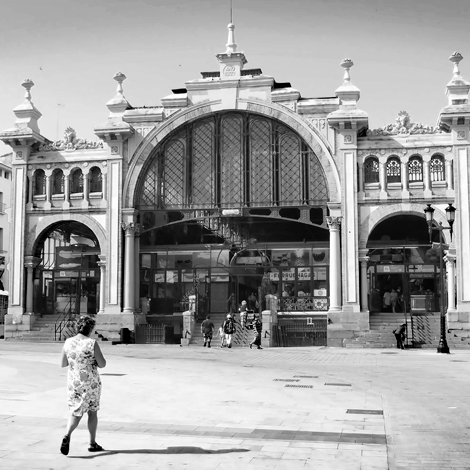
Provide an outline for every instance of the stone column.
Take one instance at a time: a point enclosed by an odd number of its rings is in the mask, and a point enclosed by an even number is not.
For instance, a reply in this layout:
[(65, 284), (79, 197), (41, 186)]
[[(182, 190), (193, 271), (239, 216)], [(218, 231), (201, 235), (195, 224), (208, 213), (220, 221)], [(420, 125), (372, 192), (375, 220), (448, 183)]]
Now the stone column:
[(132, 222), (128, 223), (123, 222), (121, 226), (125, 233), (125, 248), (124, 271), (124, 304), (123, 313), (134, 313), (135, 309), (135, 282), (134, 278), (135, 270), (135, 234), (138, 224)]
[(89, 168), (86, 174), (84, 170), (83, 175), (83, 198), (82, 207), (86, 209), (89, 205)]
[(364, 165), (363, 161), (358, 161), (358, 193), (362, 195), (363, 195), (364, 189)]
[(454, 190), (453, 171), (453, 164), (452, 160), (453, 156), (451, 155), (446, 157), (445, 162), (445, 177), (447, 184), (447, 189), (448, 191), (452, 191)]
[[(447, 293), (448, 297), (447, 302), (447, 314), (452, 314), (456, 312), (455, 297), (455, 264), (456, 256), (449, 253), (443, 258), (446, 264), (447, 280)], [(448, 318), (448, 321), (451, 321), (451, 318)]]
[(330, 304), (329, 311), (342, 311), (341, 296), (341, 286), (342, 282), (341, 275), (341, 263), (340, 240), (340, 226), (342, 217), (326, 217), (327, 222), (330, 232), (330, 271), (329, 275), (330, 291)]
[(46, 199), (44, 208), (47, 210), (51, 209), (51, 174), (47, 174), (45, 175), (46, 181)]
[(401, 160), (401, 169), (402, 191), (402, 198), (409, 198), (409, 182), (408, 167), (409, 157), (402, 157)]
[(30, 315), (34, 315), (33, 298), (33, 292), (34, 288), (33, 279), (33, 275), (34, 269), (38, 264), (40, 260), (38, 258), (31, 256), (26, 256), (24, 265), (27, 269), (26, 292), (26, 309), (25, 314)]
[(359, 258), (361, 266), (361, 305), (361, 311), (369, 311), (368, 298), (368, 294), (369, 290), (368, 281), (367, 271), (368, 267), (368, 262), (370, 258), (366, 256), (363, 256)]
[(137, 311), (140, 311), (140, 252), (140, 226), (141, 225), (137, 224), (135, 235), (134, 243), (135, 249), (135, 271), (134, 275), (135, 285), (135, 307)]
[(104, 255), (99, 255), (100, 259), (101, 260), (97, 263), (100, 268), (100, 296), (99, 309), (98, 314), (106, 313), (105, 312), (105, 292), (106, 292), (105, 288), (105, 284), (106, 278), (105, 280), (106, 268), (106, 259)]
[(65, 173), (64, 171), (64, 201), (63, 208), (65, 209), (70, 208), (70, 173)]
[(432, 196), (431, 186), (430, 165), (430, 157), (431, 156), (427, 155), (423, 157), (423, 171), (424, 193), (424, 197), (427, 198)]
[(379, 160), (379, 173), (380, 195), (380, 199), (386, 199), (388, 195), (387, 192), (387, 187), (386, 166), (386, 160), (384, 157), (380, 157)]

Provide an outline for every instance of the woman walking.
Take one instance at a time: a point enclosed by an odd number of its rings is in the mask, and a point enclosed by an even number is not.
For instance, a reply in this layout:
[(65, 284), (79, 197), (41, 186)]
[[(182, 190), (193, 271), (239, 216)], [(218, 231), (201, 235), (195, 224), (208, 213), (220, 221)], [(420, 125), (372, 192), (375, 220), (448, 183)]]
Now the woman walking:
[(68, 367), (68, 403), (70, 414), (67, 425), (66, 433), (62, 440), (60, 450), (62, 454), (68, 455), (70, 446), (71, 435), (78, 425), (83, 415), (88, 413), (88, 428), (90, 436), (90, 443), (88, 449), (91, 453), (105, 450), (96, 442), (96, 434), (98, 422), (97, 413), (100, 405), (101, 385), (100, 377), (97, 368), (102, 368), (106, 366), (106, 362), (96, 340), (89, 338), (95, 326), (95, 321), (92, 317), (84, 315), (79, 317), (76, 323), (77, 335), (66, 340), (61, 354), (61, 367)]
[(257, 345), (257, 349), (263, 349), (261, 346), (262, 323), (259, 317), (259, 314), (255, 313), (254, 316), (254, 320), (252, 324), (254, 333), (254, 337), (251, 343), (250, 344), (250, 349), (251, 349), (253, 345)]

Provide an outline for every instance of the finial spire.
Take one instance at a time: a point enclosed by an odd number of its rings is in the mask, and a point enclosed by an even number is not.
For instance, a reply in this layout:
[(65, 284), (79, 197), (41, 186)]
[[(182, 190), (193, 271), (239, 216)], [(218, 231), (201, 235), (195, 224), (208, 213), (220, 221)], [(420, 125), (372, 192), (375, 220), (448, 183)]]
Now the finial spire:
[(232, 25), (233, 21), (233, 9), (232, 0), (230, 0), (230, 22)]
[(30, 102), (31, 102), (31, 89), (34, 85), (34, 82), (30, 79), (24, 79), (21, 85), (25, 88), (26, 91), (25, 96), (25, 101)]
[(354, 65), (353, 61), (348, 58), (344, 58), (346, 59), (343, 59), (340, 65), (342, 67), (346, 70), (345, 71), (343, 79), (343, 85), (347, 85), (350, 84), (351, 80), (349, 71)]
[(112, 77), (118, 82), (117, 89), (117, 94), (121, 95), (123, 98), (123, 87), (122, 85), (123, 81), (127, 78), (124, 73), (118, 72)]
[(237, 52), (237, 45), (235, 42), (235, 38), (234, 33), (235, 25), (231, 22), (228, 26), (228, 41), (226, 45), (226, 53), (233, 53)]
[(455, 78), (459, 78), (460, 74), (459, 63), (463, 60), (463, 56), (458, 52), (454, 52), (449, 58), (449, 62), (450, 60), (454, 65), (453, 73), (454, 77)]

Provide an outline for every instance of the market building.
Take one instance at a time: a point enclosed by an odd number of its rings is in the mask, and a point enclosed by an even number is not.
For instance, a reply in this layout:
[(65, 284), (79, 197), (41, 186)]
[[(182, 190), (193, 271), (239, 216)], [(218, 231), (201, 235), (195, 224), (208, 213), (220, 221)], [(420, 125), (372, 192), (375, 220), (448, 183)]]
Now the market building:
[[(123, 92), (124, 73), (116, 73), (117, 93), (108, 103), (109, 120), (95, 128), (97, 143), (81, 139), (69, 127), (62, 141), (51, 141), (41, 134), (38, 122), (41, 114), (31, 101), (32, 80), (25, 80), (26, 98), (15, 110), (15, 127), (0, 133), (0, 139), (13, 148), (13, 175), (9, 313), (5, 327), (5, 338), (24, 335), (41, 316), (59, 317), (67, 312), (96, 314), (99, 332), (114, 339), (122, 328), (134, 329), (136, 324), (160, 323), (168, 328), (176, 342), (195, 329), (186, 312), (196, 310), (196, 319), (235, 312), (243, 299), (263, 315), (265, 345), (273, 345), (271, 326), (290, 318), (324, 329), (317, 342), (336, 346), (366, 343), (374, 317), (390, 307), (383, 303), (385, 293), (399, 290), (402, 313), (438, 313), (445, 306), (448, 327), (463, 345), (470, 334), (470, 290), (463, 288), (470, 283), (469, 84), (459, 73), (460, 53), (450, 56), (455, 70), (447, 87), (449, 103), (439, 114), (436, 128), (413, 123), (403, 110), (393, 124), (377, 130), (368, 129), (368, 114), (359, 107), (360, 90), (350, 80), (351, 59), (343, 59), (344, 80), (328, 98), (305, 98), (288, 83), (280, 83), (257, 68), (246, 68), (247, 60), (235, 43), (234, 24), (229, 24), (226, 51), (216, 55), (220, 69), (204, 73), (162, 99), (160, 107), (132, 107)], [(456, 209), (453, 239), (444, 231), (446, 272), (439, 270), (439, 252), (431, 246), (424, 210), (429, 203), (435, 208), (434, 223), (447, 225), (445, 208), (452, 203)], [(433, 241), (439, 242), (439, 231), (432, 231)], [(444, 291), (440, 289), (440, 276), (445, 276)]]

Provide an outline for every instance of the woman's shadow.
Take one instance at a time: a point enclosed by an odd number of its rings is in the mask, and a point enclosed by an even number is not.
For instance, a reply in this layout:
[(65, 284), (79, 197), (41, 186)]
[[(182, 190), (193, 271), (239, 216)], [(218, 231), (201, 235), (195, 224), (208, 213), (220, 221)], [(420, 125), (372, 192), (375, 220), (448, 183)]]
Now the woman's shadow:
[(90, 455), (82, 456), (70, 456), (70, 458), (89, 459), (111, 455), (120, 454), (219, 454), (241, 452), (249, 452), (249, 449), (244, 449), (234, 448), (213, 450), (211, 449), (204, 449), (200, 447), (184, 446), (179, 446), (177, 447), (169, 447), (165, 449), (146, 449), (108, 450)]

